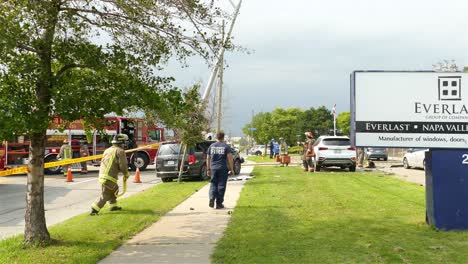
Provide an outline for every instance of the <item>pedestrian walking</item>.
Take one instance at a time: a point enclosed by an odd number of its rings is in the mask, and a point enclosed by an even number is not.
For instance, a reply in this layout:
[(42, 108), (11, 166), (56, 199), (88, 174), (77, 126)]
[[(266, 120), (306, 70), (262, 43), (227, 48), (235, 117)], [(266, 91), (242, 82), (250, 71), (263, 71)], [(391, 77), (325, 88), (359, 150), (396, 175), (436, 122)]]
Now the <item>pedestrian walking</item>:
[[(72, 149), (69, 143), (68, 139), (65, 139), (60, 149), (59, 154), (57, 157), (59, 160), (67, 160), (72, 159)], [(69, 165), (62, 165), (62, 168), (64, 177), (67, 177), (68, 169), (70, 168), (71, 164), (67, 164)]]
[(207, 158), (206, 163), (207, 173), (211, 178), (210, 182), (209, 201), (209, 206), (213, 208), (216, 202), (216, 209), (220, 209), (224, 208), (223, 202), (226, 189), (227, 181), (229, 174), (233, 176), (234, 169), (234, 165), (231, 147), (223, 141), (225, 136), (224, 131), (219, 131), (216, 135), (217, 142), (213, 143), (207, 150)]
[(314, 141), (312, 132), (305, 132), (306, 139), (305, 146), (306, 144), (306, 149), (304, 155), (304, 171), (314, 172), (314, 166), (313, 159), (315, 156), (313, 145)]
[[(89, 151), (88, 147), (87, 142), (86, 140), (81, 140), (80, 143), (80, 157), (88, 157), (89, 155)], [(84, 161), (80, 163), (81, 167), (81, 174), (87, 174), (88, 172), (87, 166), (87, 162), (85, 161)]]
[(123, 148), (124, 143), (128, 140), (128, 136), (124, 134), (116, 134), (111, 142), (112, 146), (104, 151), (99, 172), (99, 182), (101, 185), (101, 194), (91, 206), (91, 211), (90, 215), (97, 215), (103, 206), (109, 201), (110, 211), (115, 211), (123, 209), (117, 205), (117, 194), (119, 190), (118, 183), (118, 175), (120, 171), (124, 177), (124, 181), (129, 178), (128, 164), (125, 152)]

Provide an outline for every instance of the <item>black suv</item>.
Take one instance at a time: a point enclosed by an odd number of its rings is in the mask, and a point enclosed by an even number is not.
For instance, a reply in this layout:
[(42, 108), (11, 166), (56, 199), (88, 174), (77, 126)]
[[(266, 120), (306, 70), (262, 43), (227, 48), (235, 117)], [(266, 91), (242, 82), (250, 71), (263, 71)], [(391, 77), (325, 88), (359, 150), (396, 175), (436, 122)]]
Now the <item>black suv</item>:
[[(183, 153), (183, 149), (180, 143), (176, 142), (166, 142), (161, 145), (155, 158), (156, 172), (156, 176), (160, 178), (164, 182), (168, 182), (178, 178), (178, 171), (180, 166)], [(202, 180), (207, 180), (208, 178), (206, 171), (206, 153), (209, 146), (216, 141), (205, 141), (196, 144), (194, 147), (189, 148), (184, 164), (184, 167), (182, 177), (187, 178), (196, 178)], [(234, 174), (236, 175), (240, 174), (241, 164), (245, 161), (240, 156), (238, 152), (232, 148), (232, 152), (234, 161)]]

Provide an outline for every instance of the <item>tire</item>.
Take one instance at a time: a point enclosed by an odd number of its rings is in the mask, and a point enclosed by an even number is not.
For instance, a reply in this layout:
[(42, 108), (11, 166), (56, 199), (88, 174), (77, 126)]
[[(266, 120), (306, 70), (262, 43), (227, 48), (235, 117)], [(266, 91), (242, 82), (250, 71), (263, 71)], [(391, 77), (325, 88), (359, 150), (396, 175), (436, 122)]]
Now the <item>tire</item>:
[(256, 152), (255, 153), (256, 156), (261, 156), (262, 154), (262, 152), (258, 151)]
[[(48, 175), (59, 174), (62, 172), (62, 167), (60, 166), (55, 166), (57, 167), (53, 167), (44, 169), (44, 173)], [(57, 161), (57, 157), (56, 155), (53, 155), (46, 157), (44, 160), (45, 163), (52, 162), (53, 162)]]
[(238, 159), (237, 158), (234, 162), (234, 175), (239, 175), (241, 171), (241, 161)]
[(349, 169), (350, 172), (355, 172), (356, 170), (356, 165), (352, 165), (354, 166), (350, 166)]
[(386, 161), (389, 159), (387, 158), (382, 159), (385, 161)]
[(205, 181), (209, 179), (209, 178), (208, 174), (207, 176), (206, 165), (203, 165), (200, 170), (200, 179), (201, 181)]
[(131, 170), (135, 171), (138, 166), (139, 168), (139, 170), (142, 171), (146, 170), (146, 169), (149, 164), (149, 158), (146, 153), (137, 153), (137, 155), (132, 155), (130, 165)]
[(408, 162), (406, 158), (404, 158), (403, 161), (403, 166), (405, 169), (409, 169), (412, 167), (410, 167)]
[(168, 182), (172, 182), (173, 179), (171, 178), (161, 178), (162, 182), (167, 183)]

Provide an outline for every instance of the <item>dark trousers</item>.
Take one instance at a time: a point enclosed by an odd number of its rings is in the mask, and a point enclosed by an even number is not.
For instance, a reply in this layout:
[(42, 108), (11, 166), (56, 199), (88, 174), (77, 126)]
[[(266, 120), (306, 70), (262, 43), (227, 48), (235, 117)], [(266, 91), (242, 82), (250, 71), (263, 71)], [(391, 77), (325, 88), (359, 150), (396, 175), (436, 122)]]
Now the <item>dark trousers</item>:
[(270, 159), (272, 159), (274, 154), (273, 150), (271, 148), (270, 150)]
[(224, 196), (226, 188), (228, 176), (228, 170), (224, 169), (217, 169), (211, 171), (211, 178), (210, 183), (211, 181), (209, 196), (210, 199), (214, 199), (216, 200), (216, 204), (219, 205), (223, 204), (224, 200)]

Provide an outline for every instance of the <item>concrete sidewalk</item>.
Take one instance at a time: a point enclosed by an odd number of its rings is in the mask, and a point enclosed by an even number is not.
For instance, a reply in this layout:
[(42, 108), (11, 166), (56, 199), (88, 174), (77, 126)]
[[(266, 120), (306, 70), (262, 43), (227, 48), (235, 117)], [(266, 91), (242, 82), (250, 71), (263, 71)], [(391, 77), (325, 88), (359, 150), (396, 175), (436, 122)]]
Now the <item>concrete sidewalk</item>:
[[(224, 209), (218, 210), (208, 207), (208, 198), (209, 184), (204, 187), (172, 210), (151, 226), (138, 234), (99, 263), (210, 263), (210, 257), (214, 249), (216, 243), (221, 237), (228, 224), (230, 217), (230, 213), (235, 207), (241, 191), (244, 185), (245, 181), (228, 181), (227, 190), (225, 196)], [(242, 168), (241, 175), (248, 175), (254, 167)]]

